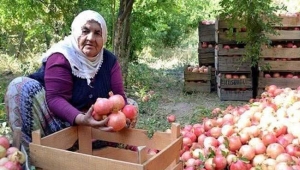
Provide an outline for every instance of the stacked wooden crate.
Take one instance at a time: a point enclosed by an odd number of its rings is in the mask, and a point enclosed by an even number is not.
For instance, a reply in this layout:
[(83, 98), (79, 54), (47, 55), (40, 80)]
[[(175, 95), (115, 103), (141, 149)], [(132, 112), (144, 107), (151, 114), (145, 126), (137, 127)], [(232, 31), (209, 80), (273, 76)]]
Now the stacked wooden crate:
[(294, 89), (300, 86), (300, 66), (299, 68), (300, 62), (300, 16), (281, 16), (281, 22), (274, 26), (279, 35), (268, 35), (272, 43), (268, 46), (263, 46), (262, 49), (261, 59), (259, 62), (259, 67), (260, 71), (258, 83), (258, 96), (262, 93), (267, 86), (271, 85), (275, 85), (282, 88), (288, 87)]
[(237, 25), (235, 29), (234, 27), (231, 36), (229, 32), (230, 27), (228, 23), (224, 20), (218, 19), (215, 25), (217, 32), (215, 35), (215, 40), (218, 46), (215, 50), (215, 66), (218, 76), (216, 76), (217, 80), (217, 92), (220, 100), (229, 100), (246, 101), (253, 97), (252, 73), (251, 70), (251, 62), (245, 59), (245, 44), (238, 43), (243, 38), (246, 33), (245, 28), (241, 28)]
[(215, 23), (211, 21), (212, 22), (199, 22), (198, 30), (199, 38), (199, 39), (198, 58), (200, 67), (201, 66), (203, 65), (208, 66), (214, 66), (214, 48), (216, 44), (215, 39), (215, 34), (216, 32), (215, 27)]
[[(198, 30), (199, 38), (198, 57), (199, 67), (209, 67), (209, 73), (199, 74), (197, 76), (193, 76), (191, 75), (196, 73), (191, 73), (187, 72), (187, 69), (185, 69), (185, 91), (202, 92), (211, 92), (215, 90), (216, 84), (215, 76), (214, 59), (214, 49), (216, 44), (215, 41), (215, 21), (201, 21), (203, 22), (199, 22)], [(190, 82), (193, 81), (195, 82)]]
[(185, 67), (184, 72), (184, 91), (188, 93), (197, 92), (209, 92), (213, 91), (215, 82), (215, 73), (214, 75), (215, 69), (210, 66), (206, 67), (207, 66), (193, 66), (189, 65)]

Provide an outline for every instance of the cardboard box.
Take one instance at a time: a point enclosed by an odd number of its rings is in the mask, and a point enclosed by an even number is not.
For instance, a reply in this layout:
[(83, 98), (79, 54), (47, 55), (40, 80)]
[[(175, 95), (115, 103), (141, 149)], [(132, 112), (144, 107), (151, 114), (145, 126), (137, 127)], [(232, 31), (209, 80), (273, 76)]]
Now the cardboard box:
[[(179, 159), (182, 146), (182, 137), (180, 134), (180, 125), (173, 123), (171, 129), (172, 133), (162, 132), (155, 132), (151, 138), (149, 138), (146, 130), (126, 128), (118, 132), (106, 132), (93, 128), (85, 126), (75, 126), (67, 128), (48, 136), (41, 138), (38, 130), (32, 133), (32, 143), (30, 143), (30, 157), (33, 165), (40, 169), (47, 170), (98, 170), (102, 169), (117, 170), (162, 170), (166, 169), (179, 170), (183, 169), (183, 164)], [(95, 139), (131, 145), (139, 147), (138, 151), (133, 151), (120, 148), (107, 147), (102, 149), (96, 150), (92, 150), (92, 139)], [(78, 151), (73, 152), (68, 150), (78, 139), (79, 147)], [(152, 148), (160, 151), (154, 155), (149, 155), (147, 152), (147, 148)]]

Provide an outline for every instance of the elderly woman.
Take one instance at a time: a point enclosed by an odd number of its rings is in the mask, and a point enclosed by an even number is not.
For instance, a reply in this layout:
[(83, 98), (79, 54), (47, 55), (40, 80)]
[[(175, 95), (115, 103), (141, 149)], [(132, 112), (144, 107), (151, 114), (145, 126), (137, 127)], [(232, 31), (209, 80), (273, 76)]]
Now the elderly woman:
[(42, 67), (36, 72), (26, 77), (19, 77), (13, 80), (8, 86), (5, 101), (7, 109), (9, 123), (14, 135), (14, 145), (18, 146), (20, 144), (26, 148), (31, 141), (31, 134), (33, 130), (40, 129), (43, 136), (45, 136), (72, 125), (86, 125), (101, 129), (109, 132), (112, 128), (106, 126), (108, 119), (97, 121), (92, 117), (93, 105), (98, 97), (108, 98), (109, 91), (122, 95), (125, 100), (130, 103), (127, 99), (124, 90), (121, 69), (116, 57), (110, 52), (103, 47), (107, 39), (107, 30), (104, 18), (98, 13), (94, 11), (88, 10), (80, 13), (74, 20), (71, 27), (71, 34), (50, 48), (43, 56), (43, 60)]

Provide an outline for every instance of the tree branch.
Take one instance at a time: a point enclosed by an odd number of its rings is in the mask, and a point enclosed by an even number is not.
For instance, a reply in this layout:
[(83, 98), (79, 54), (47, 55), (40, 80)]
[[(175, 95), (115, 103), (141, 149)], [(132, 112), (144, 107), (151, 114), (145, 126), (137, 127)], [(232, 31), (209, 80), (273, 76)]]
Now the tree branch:
[(129, 0), (129, 1), (126, 5), (126, 7), (122, 14), (119, 16), (119, 20), (123, 22), (126, 17), (129, 13), (131, 13), (134, 1), (135, 0)]

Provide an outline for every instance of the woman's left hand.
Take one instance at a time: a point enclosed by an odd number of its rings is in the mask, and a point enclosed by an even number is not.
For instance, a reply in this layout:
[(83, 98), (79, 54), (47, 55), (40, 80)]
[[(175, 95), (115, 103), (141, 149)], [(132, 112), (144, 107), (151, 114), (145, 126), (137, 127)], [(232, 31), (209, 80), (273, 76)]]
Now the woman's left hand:
[(104, 119), (99, 121), (96, 120), (92, 117), (93, 107), (92, 105), (89, 110), (84, 114), (79, 114), (75, 119), (75, 123), (78, 125), (90, 126), (94, 128), (97, 128), (104, 131), (113, 131), (113, 128), (107, 126), (107, 123), (109, 119), (108, 117)]

